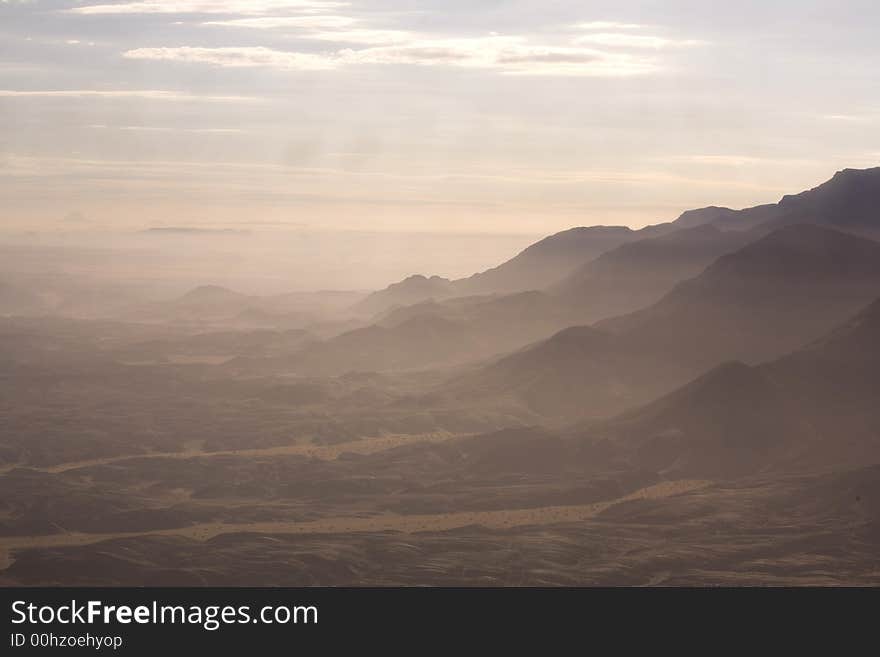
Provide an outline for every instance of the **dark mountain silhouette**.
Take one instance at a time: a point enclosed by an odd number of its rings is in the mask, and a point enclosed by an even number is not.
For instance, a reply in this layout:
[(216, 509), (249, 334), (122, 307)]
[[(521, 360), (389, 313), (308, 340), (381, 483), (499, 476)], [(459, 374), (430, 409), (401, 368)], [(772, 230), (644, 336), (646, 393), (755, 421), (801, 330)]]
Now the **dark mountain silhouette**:
[(829, 180), (811, 189), (798, 194), (786, 195), (777, 204), (767, 204), (741, 210), (714, 206), (685, 212), (673, 224), (685, 227), (710, 224), (729, 230), (747, 230), (763, 224), (772, 229), (791, 223), (812, 223), (872, 237), (880, 236), (880, 167), (865, 169), (846, 169), (839, 171)]
[(880, 236), (880, 168), (862, 170), (847, 169), (839, 172), (830, 180), (815, 188), (796, 195), (785, 196), (779, 203), (763, 205), (738, 211), (715, 206), (685, 212), (671, 224), (684, 229), (649, 239), (642, 239), (616, 248), (585, 264), (550, 289), (572, 303), (581, 305), (587, 318), (595, 320), (633, 311), (657, 300), (678, 282), (696, 275), (717, 258), (733, 251), (779, 228), (796, 223), (808, 223), (870, 237)]
[(674, 356), (677, 360), (705, 369), (725, 360), (735, 359), (756, 363), (795, 349), (820, 336), (880, 293), (880, 243), (814, 225), (791, 225), (779, 229), (736, 252), (722, 257), (698, 276), (682, 283), (656, 303), (640, 311), (601, 322), (599, 327), (625, 337), (632, 343)]
[(880, 167), (867, 169), (845, 169), (836, 173), (831, 180), (812, 189), (796, 195), (785, 196), (779, 203), (781, 218), (774, 220), (778, 224), (807, 221), (851, 232), (880, 238)]
[[(736, 235), (715, 235), (714, 241), (710, 232), (699, 232), (644, 247), (644, 251), (624, 251), (595, 266), (591, 261), (623, 245), (659, 237), (675, 231), (713, 226), (725, 232), (761, 229), (767, 232), (792, 223), (811, 223), (874, 238), (880, 237), (880, 168), (863, 170), (847, 169), (839, 172), (830, 180), (817, 187), (795, 195), (787, 195), (776, 204), (765, 204), (740, 210), (714, 206), (686, 211), (675, 220), (635, 230), (623, 227), (583, 227), (557, 233), (534, 244), (502, 265), (467, 278), (452, 281), (438, 277), (413, 276), (367, 297), (354, 309), (361, 314), (377, 314), (397, 306), (461, 296), (541, 290), (554, 286), (582, 301), (591, 301), (600, 309), (611, 299), (625, 299), (632, 293), (631, 302), (620, 302), (621, 309), (596, 310), (592, 315), (593, 319), (635, 309), (640, 301), (664, 292), (663, 285), (674, 281), (677, 270), (684, 279), (729, 249), (746, 244), (746, 237), (739, 243)], [(644, 293), (625, 279), (629, 276), (645, 275), (654, 258), (660, 258), (661, 247), (668, 247), (655, 280), (647, 279)], [(705, 240), (702, 256), (692, 241), (688, 250), (686, 243), (701, 237)], [(592, 281), (581, 293), (576, 290), (588, 279)], [(612, 290), (601, 289), (603, 277)], [(679, 262), (674, 247), (680, 240)]]
[(721, 223), (737, 217), (740, 211), (734, 210), (730, 208), (717, 206), (709, 206), (707, 207), (685, 211), (673, 222), (677, 228), (681, 229)]
[(714, 226), (724, 230), (748, 230), (771, 221), (780, 217), (782, 213), (778, 204), (773, 203), (756, 206), (739, 210), (715, 206), (686, 211), (679, 218), (672, 222), (672, 225), (678, 228), (691, 228), (706, 225)]

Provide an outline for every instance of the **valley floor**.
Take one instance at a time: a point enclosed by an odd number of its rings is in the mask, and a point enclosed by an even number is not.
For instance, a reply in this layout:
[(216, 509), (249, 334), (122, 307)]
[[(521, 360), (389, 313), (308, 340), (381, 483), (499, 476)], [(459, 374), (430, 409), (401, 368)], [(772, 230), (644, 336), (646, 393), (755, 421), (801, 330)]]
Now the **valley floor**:
[[(164, 584), (228, 585), (880, 585), (880, 522), (848, 496), (848, 476), (827, 475), (759, 479), (736, 483), (696, 481), (660, 482), (612, 500), (589, 504), (459, 513), (401, 515), (386, 513), (295, 522), (206, 523), (170, 530), (108, 534), (75, 532), (42, 536), (7, 537), (0, 541), (7, 566), (2, 575), (5, 584), (154, 585)], [(824, 491), (828, 497), (816, 507), (816, 491)]]

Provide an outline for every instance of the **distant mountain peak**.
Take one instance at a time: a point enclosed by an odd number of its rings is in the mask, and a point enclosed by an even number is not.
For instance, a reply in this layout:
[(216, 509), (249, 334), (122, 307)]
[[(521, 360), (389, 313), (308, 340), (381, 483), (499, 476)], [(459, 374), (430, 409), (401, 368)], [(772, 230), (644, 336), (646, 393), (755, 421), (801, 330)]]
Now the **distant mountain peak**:
[(689, 228), (713, 224), (714, 222), (731, 218), (736, 216), (737, 211), (726, 207), (716, 206), (710, 206), (702, 208), (689, 210), (682, 213), (673, 223), (678, 227), (685, 228)]
[(224, 286), (208, 284), (199, 286), (184, 294), (180, 299), (191, 300), (210, 300), (244, 296)]
[(839, 170), (828, 180), (806, 191), (796, 194), (784, 195), (780, 203), (790, 203), (813, 200), (818, 196), (833, 194), (848, 193), (860, 186), (875, 186), (880, 190), (880, 167), (875, 167), (866, 169), (846, 168)]
[(833, 226), (861, 231), (880, 232), (880, 167), (865, 169), (855, 169), (849, 168), (838, 171), (831, 179), (816, 187), (796, 195), (785, 195), (778, 205), (785, 212), (801, 212), (809, 214), (815, 221)]
[(414, 274), (405, 278), (402, 282), (405, 283), (416, 283), (439, 282), (449, 282), (449, 279), (437, 275), (433, 275), (429, 277), (421, 274)]
[(544, 239), (564, 239), (575, 234), (588, 232), (595, 233), (624, 233), (633, 231), (629, 226), (601, 224), (589, 226), (576, 226), (553, 233)]
[(865, 169), (849, 168), (845, 168), (836, 172), (830, 181), (845, 182), (872, 180), (880, 182), (880, 166)]

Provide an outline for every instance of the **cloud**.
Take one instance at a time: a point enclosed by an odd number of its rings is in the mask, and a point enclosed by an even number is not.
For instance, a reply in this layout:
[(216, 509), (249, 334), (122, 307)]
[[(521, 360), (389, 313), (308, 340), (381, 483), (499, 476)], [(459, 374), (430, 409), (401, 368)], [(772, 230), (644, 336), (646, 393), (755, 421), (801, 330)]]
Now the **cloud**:
[(575, 39), (576, 44), (588, 44), (598, 46), (629, 48), (640, 48), (657, 49), (675, 47), (690, 47), (703, 45), (707, 42), (696, 40), (675, 40), (656, 36), (619, 33), (598, 33), (581, 36)]
[(413, 33), (397, 30), (365, 29), (322, 31), (303, 35), (304, 38), (331, 42), (370, 45), (376, 45), (404, 43), (418, 39)]
[(477, 37), (436, 36), (366, 24), (363, 19), (324, 10), (349, 5), (335, 0), (145, 0), (117, 4), (88, 5), (70, 10), (78, 14), (125, 13), (226, 13), (232, 16), (201, 22), (203, 26), (260, 30), (290, 30), (296, 38), (335, 44), (324, 51), (281, 49), (266, 45), (188, 45), (133, 48), (122, 54), (128, 59), (205, 64), (229, 68), (259, 67), (293, 71), (329, 71), (357, 65), (393, 65), (438, 66), (491, 70), (505, 74), (619, 77), (652, 73), (662, 69), (661, 62), (643, 51), (702, 44), (695, 40), (677, 40), (640, 33), (634, 34), (618, 31), (641, 29), (639, 24), (608, 21), (585, 22), (569, 26), (579, 30), (607, 30), (574, 36), (569, 33), (533, 36), (491, 34)]
[(554, 48), (534, 48), (520, 51), (513, 50), (500, 54), (497, 61), (501, 64), (511, 64), (515, 65), (540, 63), (545, 64), (578, 64), (600, 62), (603, 54), (592, 51), (584, 51), (572, 49)]
[(0, 98), (96, 98), (119, 99), (129, 98), (149, 100), (184, 101), (233, 102), (253, 102), (261, 99), (252, 97), (228, 95), (201, 95), (182, 92), (162, 90), (8, 90), (0, 89)]
[(515, 74), (550, 75), (623, 76), (654, 72), (659, 66), (653, 59), (638, 55), (605, 52), (582, 47), (532, 45), (525, 37), (508, 36), (450, 39), (412, 39), (398, 44), (316, 53), (283, 51), (262, 47), (221, 47), (217, 48), (191, 47), (142, 48), (124, 52), (126, 58), (212, 64), (223, 67), (266, 67), (284, 70), (314, 71), (335, 69), (355, 65), (400, 65), (447, 66), (463, 68), (486, 69)]
[(827, 115), (822, 115), (821, 118), (830, 121), (858, 123), (869, 121), (876, 117), (867, 115), (853, 114), (829, 114)]
[(297, 70), (312, 71), (334, 69), (338, 64), (338, 58), (320, 54), (280, 51), (262, 47), (227, 47), (213, 48), (184, 46), (176, 47), (143, 48), (126, 51), (122, 56), (131, 59), (153, 60), (209, 64), (222, 67), (238, 68), (247, 67), (265, 67), (286, 70)]
[(578, 23), (573, 26), (575, 29), (588, 30), (625, 30), (640, 29), (646, 26), (641, 24), (614, 22), (609, 21), (594, 21), (590, 22), (584, 22)]
[(213, 21), (205, 21), (203, 25), (260, 29), (295, 28), (318, 29), (331, 29), (346, 28), (360, 22), (353, 17), (337, 15), (302, 15), (300, 16), (271, 16)]
[(137, 2), (126, 2), (118, 4), (106, 4), (90, 5), (68, 9), (69, 13), (84, 15), (147, 14), (226, 14), (259, 15), (275, 11), (288, 10), (311, 12), (348, 6), (348, 2), (339, 2), (331, 0), (145, 0)]
[(357, 27), (362, 21), (353, 17), (338, 15), (317, 15), (283, 16), (269, 16), (212, 21), (205, 21), (202, 25), (223, 27), (267, 30), (292, 29), (299, 31), (298, 37), (312, 40), (367, 45), (382, 45), (402, 43), (416, 39), (416, 35), (407, 31), (388, 29), (376, 29)]

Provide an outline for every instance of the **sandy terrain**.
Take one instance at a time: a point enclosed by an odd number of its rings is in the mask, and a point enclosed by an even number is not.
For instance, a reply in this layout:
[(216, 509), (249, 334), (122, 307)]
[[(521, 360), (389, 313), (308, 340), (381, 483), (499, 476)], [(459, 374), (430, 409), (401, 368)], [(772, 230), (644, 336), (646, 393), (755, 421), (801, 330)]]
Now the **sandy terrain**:
[(345, 453), (365, 455), (405, 445), (426, 442), (439, 442), (462, 436), (446, 432), (433, 432), (424, 434), (396, 434), (339, 443), (329, 445), (299, 444), (266, 448), (231, 450), (205, 451), (199, 448), (192, 448), (177, 452), (160, 452), (69, 462), (41, 468), (31, 466), (11, 465), (0, 468), (0, 475), (7, 473), (19, 467), (24, 467), (46, 473), (61, 473), (82, 468), (122, 462), (134, 459), (151, 458), (186, 459), (228, 456), (251, 457), (266, 456), (299, 455), (324, 460), (333, 460)]
[(349, 517), (329, 518), (305, 522), (263, 522), (239, 524), (213, 523), (199, 524), (184, 528), (147, 532), (102, 534), (74, 532), (41, 536), (17, 536), (0, 538), (0, 569), (8, 568), (14, 560), (14, 551), (26, 548), (42, 548), (86, 545), (106, 540), (126, 537), (174, 535), (199, 540), (207, 540), (222, 534), (241, 533), (280, 534), (344, 534), (362, 532), (393, 531), (408, 533), (424, 531), (442, 531), (475, 525), (499, 529), (546, 524), (573, 523), (589, 519), (611, 507), (627, 501), (661, 499), (704, 488), (712, 482), (702, 480), (680, 480), (664, 482), (650, 486), (613, 500), (584, 505), (556, 506), (495, 511), (483, 511), (420, 515), (383, 514), (369, 517)]

